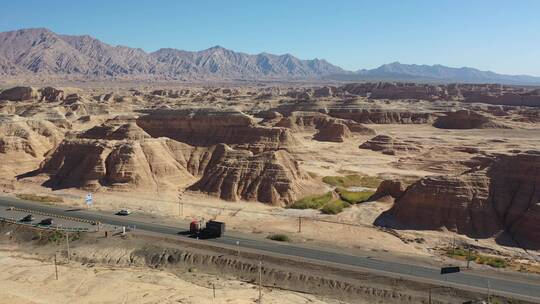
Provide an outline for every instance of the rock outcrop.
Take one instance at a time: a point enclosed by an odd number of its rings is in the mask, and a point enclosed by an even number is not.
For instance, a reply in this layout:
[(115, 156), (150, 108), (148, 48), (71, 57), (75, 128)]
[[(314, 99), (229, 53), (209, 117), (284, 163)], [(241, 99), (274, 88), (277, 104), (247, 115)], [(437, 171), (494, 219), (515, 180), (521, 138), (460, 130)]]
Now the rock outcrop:
[(314, 139), (320, 141), (339, 142), (343, 142), (345, 138), (349, 138), (351, 136), (351, 132), (349, 128), (345, 124), (336, 122), (332, 122), (323, 125), (319, 128), (317, 133), (313, 137)]
[(292, 149), (296, 141), (289, 130), (285, 128), (258, 126), (250, 116), (238, 111), (192, 110), (164, 110), (155, 112), (137, 119), (137, 125), (153, 137), (166, 137), (195, 146), (210, 146), (222, 143), (241, 149), (246, 149), (256, 153), (269, 150)]
[(0, 94), (0, 101), (25, 101), (34, 99), (38, 97), (38, 91), (35, 89), (31, 87), (26, 87), (18, 86), (20, 87), (15, 87), (1, 91)]
[(433, 124), (434, 127), (442, 129), (475, 129), (498, 128), (511, 128), (504, 124), (493, 121), (492, 119), (486, 116), (476, 112), (468, 110), (461, 110), (453, 112), (447, 112), (446, 115), (438, 117)]
[(412, 141), (404, 141), (396, 139), (390, 136), (381, 134), (376, 136), (361, 144), (359, 148), (363, 149), (367, 149), (375, 151), (380, 151), (384, 154), (393, 155), (397, 152), (417, 152), (421, 151), (422, 147), (419, 143)]
[(313, 97), (319, 98), (324, 97), (330, 97), (335, 96), (336, 92), (336, 88), (332, 86), (326, 86), (322, 87), (315, 89), (313, 93)]
[(57, 127), (50, 122), (41, 120), (28, 119), (13, 115), (0, 115), (0, 157), (1, 169), (0, 176), (12, 178), (17, 175), (37, 168), (47, 152), (62, 140), (63, 134), (59, 131)]
[(347, 108), (341, 107), (339, 108), (332, 108), (328, 110), (328, 115), (338, 118), (352, 120), (360, 123), (373, 124), (423, 124), (433, 122), (433, 114), (429, 112), (422, 112), (420, 111), (416, 112), (405, 110), (381, 109), (365, 109), (357, 107)]
[(399, 199), (404, 193), (406, 188), (404, 184), (399, 180), (384, 180), (378, 185), (376, 192), (368, 199), (371, 201), (375, 201), (383, 198), (388, 196), (394, 199)]
[(200, 191), (216, 195), (222, 199), (236, 201), (240, 199), (253, 200), (279, 205), (291, 203), (297, 199), (300, 193), (305, 192), (304, 186), (311, 181), (309, 175), (301, 170), (296, 162), (287, 151), (268, 151), (254, 155), (252, 152), (243, 150), (234, 150), (225, 145), (219, 145), (215, 148), (211, 161), (200, 180), (190, 187), (191, 190)]
[(119, 140), (105, 140), (82, 138), (70, 138), (63, 141), (43, 163), (39, 173), (49, 175), (49, 180), (44, 184), (54, 189), (71, 188), (98, 189), (104, 187), (159, 191), (175, 189), (193, 183), (199, 173), (199, 166), (204, 163), (204, 159), (210, 160), (208, 149), (198, 149), (182, 143), (167, 139)]
[(461, 175), (455, 176), (435, 176), (423, 178), (407, 188), (404, 194), (395, 202), (394, 206), (377, 220), (378, 224), (388, 225), (395, 228), (418, 229), (439, 229), (444, 228), (478, 238), (497, 237), (500, 232), (505, 231), (509, 233), (520, 247), (540, 249), (540, 154), (537, 150), (524, 153), (513, 155), (502, 155), (495, 158), (488, 164), (481, 165)]
[(333, 128), (333, 125), (338, 124), (344, 124), (351, 132), (364, 135), (375, 134), (375, 131), (359, 123), (352, 120), (347, 120), (335, 118), (319, 112), (299, 111), (292, 112), (286, 117), (281, 118), (275, 125), (275, 126), (288, 128), (294, 130), (315, 130)]
[(45, 87), (38, 90), (40, 96), (39, 99), (40, 101), (55, 102), (62, 100), (64, 96), (64, 91), (51, 87)]
[(431, 100), (444, 99), (448, 97), (448, 94), (443, 86), (432, 85), (411, 83), (398, 83), (380, 82), (378, 83), (358, 83), (348, 84), (339, 88), (341, 90), (351, 94), (369, 97), (375, 99), (404, 99)]

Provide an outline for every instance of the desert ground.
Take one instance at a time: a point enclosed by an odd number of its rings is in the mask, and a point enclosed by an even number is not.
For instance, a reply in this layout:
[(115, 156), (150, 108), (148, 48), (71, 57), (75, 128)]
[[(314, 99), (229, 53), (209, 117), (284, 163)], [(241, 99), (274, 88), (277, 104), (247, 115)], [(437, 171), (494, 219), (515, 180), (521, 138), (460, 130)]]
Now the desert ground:
[[(24, 253), (11, 246), (3, 246), (0, 250), (0, 280), (2, 287), (0, 303), (26, 304), (31, 303), (192, 303), (254, 303), (258, 301), (259, 291), (256, 285), (233, 279), (228, 279), (203, 273), (191, 272), (180, 276), (164, 270), (132, 267), (85, 265), (74, 263), (58, 262), (58, 280), (56, 280), (53, 258)], [(264, 303), (341, 303), (331, 299), (323, 299), (311, 295), (268, 288), (264, 288)]]
[[(167, 223), (180, 219), (216, 219), (227, 223), (230, 230), (260, 235), (285, 234), (293, 241), (311, 246), (335, 247), (358, 254), (375, 254), (391, 259), (403, 259), (433, 265), (464, 259), (447, 251), (450, 246), (473, 246), (478, 258), (476, 267), (494, 270), (490, 258), (505, 261), (498, 271), (540, 272), (540, 184), (540, 108), (521, 104), (520, 98), (537, 97), (532, 89), (482, 85), (441, 86), (390, 84), (352, 84), (340, 86), (302, 85), (272, 85), (174, 86), (151, 87), (133, 84), (110, 87), (71, 84), (72, 86), (6, 88), (0, 92), (0, 185), (4, 195), (40, 200), (46, 203), (83, 207), (85, 194), (94, 194), (94, 209), (101, 210), (127, 209), (154, 216), (156, 221)], [(5, 249), (1, 258), (2, 282), (11, 282), (5, 292), (11, 303), (25, 303), (34, 297), (19, 298), (16, 291), (26, 289), (35, 282), (42, 282), (32, 290), (36, 294), (55, 287), (44, 301), (70, 300), (62, 296), (74, 287), (84, 303), (100, 281), (105, 281), (108, 288), (98, 291), (104, 302), (129, 302), (130, 293), (148, 294), (145, 303), (164, 299), (194, 303), (210, 301), (207, 283), (215, 279), (204, 276), (192, 280), (156, 271), (133, 269), (86, 268), (73, 265), (69, 276), (60, 276), (67, 285), (45, 280), (51, 273), (24, 273), (28, 267), (51, 267), (48, 263)], [(222, 304), (238, 298), (251, 303), (257, 291), (251, 285), (228, 279), (220, 284), (235, 291), (220, 290)], [(268, 294), (270, 303), (302, 303), (323, 301), (310, 296), (274, 290)], [(302, 230), (298, 231), (298, 219), (302, 217)], [(124, 293), (113, 292), (121, 287), (126, 289)]]

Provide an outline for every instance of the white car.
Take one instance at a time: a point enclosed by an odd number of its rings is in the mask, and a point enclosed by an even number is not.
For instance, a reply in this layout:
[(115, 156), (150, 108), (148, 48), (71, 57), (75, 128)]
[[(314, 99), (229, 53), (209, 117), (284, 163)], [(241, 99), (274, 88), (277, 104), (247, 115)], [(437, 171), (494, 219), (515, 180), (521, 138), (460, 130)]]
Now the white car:
[(126, 209), (123, 209), (121, 210), (118, 212), (117, 211), (117, 215), (126, 216), (132, 213), (130, 211)]

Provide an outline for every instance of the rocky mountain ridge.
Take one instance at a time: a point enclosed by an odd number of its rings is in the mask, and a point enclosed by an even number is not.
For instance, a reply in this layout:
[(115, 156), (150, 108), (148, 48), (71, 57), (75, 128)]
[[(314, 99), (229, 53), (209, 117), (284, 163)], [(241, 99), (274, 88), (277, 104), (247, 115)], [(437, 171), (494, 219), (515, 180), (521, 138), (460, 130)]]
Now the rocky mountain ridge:
[(139, 77), (148, 76), (159, 79), (195, 80), (200, 79), (226, 79), (233, 80), (256, 79), (278, 79), (315, 78), (334, 73), (344, 73), (342, 69), (320, 59), (301, 60), (289, 54), (279, 56), (265, 53), (254, 55), (236, 52), (217, 46), (202, 51), (192, 52), (166, 48), (148, 54), (141, 49), (122, 46), (111, 46), (87, 35), (81, 36), (59, 35), (47, 29), (38, 28), (20, 30), (0, 33), (0, 73), (6, 75), (23, 75), (27, 74), (84, 76), (85, 78), (128, 77)]

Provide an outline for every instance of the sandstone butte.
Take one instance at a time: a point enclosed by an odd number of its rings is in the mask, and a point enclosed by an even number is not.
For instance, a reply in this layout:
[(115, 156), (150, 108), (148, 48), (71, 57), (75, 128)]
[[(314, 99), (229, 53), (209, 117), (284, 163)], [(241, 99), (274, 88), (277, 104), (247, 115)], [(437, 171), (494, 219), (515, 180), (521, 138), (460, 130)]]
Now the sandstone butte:
[[(540, 155), (536, 150), (513, 155), (499, 155), (492, 159), (480, 162), (478, 166), (463, 174), (456, 176), (436, 176), (426, 177), (409, 186), (398, 198), (392, 208), (378, 218), (377, 223), (403, 229), (427, 229), (432, 230), (444, 228), (476, 238), (498, 237), (503, 232), (507, 232), (520, 247), (532, 249), (540, 249), (540, 231), (537, 226), (540, 221)], [(499, 242), (504, 242), (504, 238), (499, 238)]]
[(501, 123), (495, 122), (489, 117), (473, 111), (467, 110), (459, 110), (452, 112), (447, 112), (446, 114), (439, 117), (434, 121), (433, 126), (437, 128), (446, 129), (475, 129), (498, 128), (505, 129), (509, 127)]

